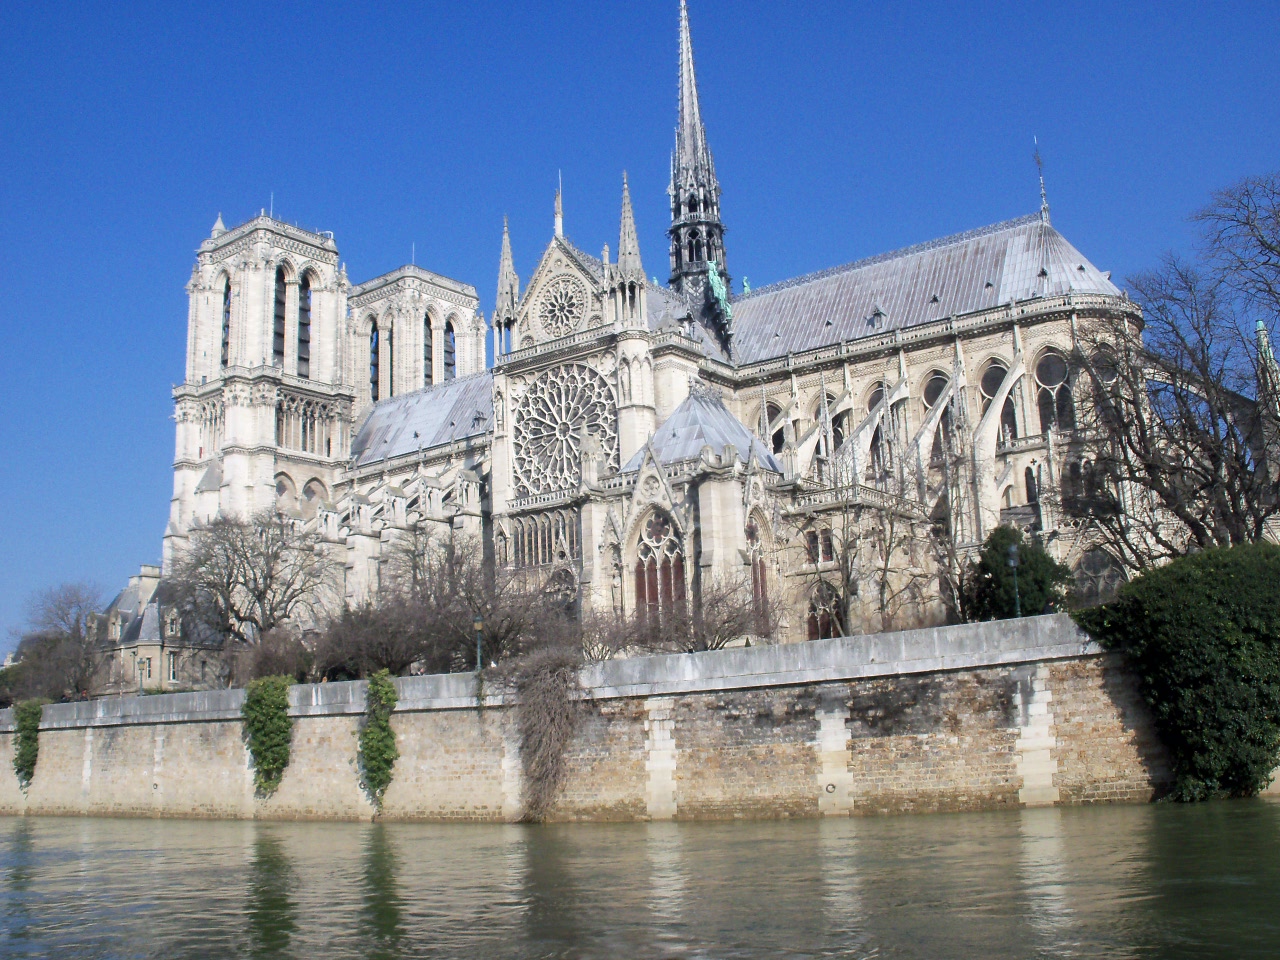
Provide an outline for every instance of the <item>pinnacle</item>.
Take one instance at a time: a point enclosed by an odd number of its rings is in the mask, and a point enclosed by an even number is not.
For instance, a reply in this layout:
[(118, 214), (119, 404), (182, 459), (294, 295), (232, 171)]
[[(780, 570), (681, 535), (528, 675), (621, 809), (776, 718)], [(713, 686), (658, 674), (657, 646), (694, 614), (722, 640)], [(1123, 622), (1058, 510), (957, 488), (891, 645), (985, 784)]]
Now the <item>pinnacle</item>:
[(519, 294), (519, 281), (515, 271), (509, 232), (508, 219), (504, 215), (503, 231), (495, 315), (500, 315), (506, 312), (514, 312)]
[(643, 276), (643, 271), (627, 177), (624, 170), (621, 221), (617, 263), (621, 270)]

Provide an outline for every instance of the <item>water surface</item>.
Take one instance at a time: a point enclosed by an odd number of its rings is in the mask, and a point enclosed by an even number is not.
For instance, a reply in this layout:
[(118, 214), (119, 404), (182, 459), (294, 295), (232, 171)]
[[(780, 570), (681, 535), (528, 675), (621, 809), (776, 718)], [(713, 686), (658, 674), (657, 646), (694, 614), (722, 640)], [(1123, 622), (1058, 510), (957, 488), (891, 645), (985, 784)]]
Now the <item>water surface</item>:
[(1190, 807), (1162, 805), (812, 821), (613, 825), (489, 826), (0, 818), (0, 957), (119, 958), (714, 958), (839, 957), (843, 958), (1280, 957), (1280, 802), (1243, 801)]

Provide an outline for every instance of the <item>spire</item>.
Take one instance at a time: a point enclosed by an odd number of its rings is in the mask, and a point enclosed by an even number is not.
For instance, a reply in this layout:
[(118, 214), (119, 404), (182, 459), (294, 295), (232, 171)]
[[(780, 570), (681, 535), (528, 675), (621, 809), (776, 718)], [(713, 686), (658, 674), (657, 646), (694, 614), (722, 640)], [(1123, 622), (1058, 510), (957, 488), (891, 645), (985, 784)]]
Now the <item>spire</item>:
[(1033, 143), (1035, 147), (1034, 156), (1034, 160), (1038, 170), (1041, 202), (1040, 213), (1040, 218), (1043, 223), (1050, 224), (1050, 213), (1043, 173), (1043, 161), (1038, 146), (1038, 139), (1033, 136)]
[(562, 195), (562, 179), (558, 178), (558, 185), (555, 197), (554, 229), (556, 237), (563, 237), (563, 218)]
[(643, 278), (644, 272), (642, 264), (626, 172), (624, 170), (623, 177), (622, 210), (617, 265), (624, 273), (631, 273)]
[(494, 315), (497, 320), (508, 319), (514, 315), (519, 295), (519, 280), (515, 271), (509, 233), (508, 218), (504, 216), (503, 232), (497, 293)]
[(724, 228), (720, 215), (720, 190), (701, 114), (686, 0), (681, 0), (679, 30), (678, 115), (669, 190), (672, 207), (672, 223), (669, 230), (671, 270), (670, 285), (675, 291), (696, 297), (705, 287), (707, 264), (714, 262), (725, 286), (729, 285), (723, 241)]
[(211, 237), (216, 238), (227, 232), (220, 212), (219, 212), (215, 223), (212, 228)]
[(1259, 374), (1259, 395), (1270, 407), (1273, 415), (1280, 417), (1280, 367), (1275, 356), (1264, 320), (1258, 319), (1256, 325), (1256, 337), (1258, 352)]

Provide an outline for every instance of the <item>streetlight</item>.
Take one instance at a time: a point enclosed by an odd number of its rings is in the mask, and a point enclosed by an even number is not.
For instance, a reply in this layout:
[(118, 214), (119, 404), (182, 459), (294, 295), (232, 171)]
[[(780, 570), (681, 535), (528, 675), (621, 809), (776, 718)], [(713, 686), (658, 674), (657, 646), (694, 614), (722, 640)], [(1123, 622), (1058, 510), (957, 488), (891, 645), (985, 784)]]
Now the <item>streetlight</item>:
[(484, 621), (481, 615), (477, 612), (473, 618), (473, 628), (475, 632), (476, 640), (476, 672), (479, 673), (482, 668), (482, 633), (484, 626)]
[(1012, 543), (1008, 549), (1008, 565), (1013, 570), (1015, 601), (1015, 617), (1020, 619), (1021, 615), (1017, 572), (1019, 564), (1019, 549), (1017, 543)]

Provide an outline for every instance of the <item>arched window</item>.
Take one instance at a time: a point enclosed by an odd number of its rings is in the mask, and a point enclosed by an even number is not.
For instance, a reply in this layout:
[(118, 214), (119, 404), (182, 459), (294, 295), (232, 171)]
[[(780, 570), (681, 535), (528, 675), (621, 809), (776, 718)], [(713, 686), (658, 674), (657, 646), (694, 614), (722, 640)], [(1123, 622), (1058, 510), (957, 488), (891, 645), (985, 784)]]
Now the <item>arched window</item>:
[(278, 367), (283, 367), (285, 352), (286, 318), (286, 288), (285, 271), (283, 267), (278, 267), (275, 274), (274, 299), (273, 334), (273, 364)]
[(309, 378), (310, 371), (309, 364), (310, 359), (312, 295), (310, 274), (304, 273), (300, 279), (298, 295), (297, 374), (300, 378)]
[[(779, 424), (778, 428), (770, 433), (772, 452), (779, 455), (785, 446), (785, 425)], [(780, 418), (782, 411), (780, 407), (773, 403), (767, 403), (766, 408), (766, 430), (770, 429), (776, 421)]]
[(444, 333), (443, 358), (443, 377), (446, 381), (456, 378), (456, 341), (453, 323), (451, 321), (446, 323)]
[(221, 339), (221, 367), (226, 368), (229, 363), (230, 355), (231, 301), (231, 284), (228, 276), (224, 281), (223, 293)]
[(1026, 498), (1027, 504), (1034, 504), (1038, 502), (1038, 486), (1035, 473), (1032, 467), (1028, 466), (1024, 472), (1024, 479)]
[[(1008, 372), (1008, 368), (998, 359), (988, 365), (980, 381), (980, 391), (982, 398), (982, 409), (984, 415), (998, 392)], [(1001, 436), (1004, 441), (1015, 439), (1018, 435), (1017, 423), (1011, 390), (1005, 399), (1001, 414)]]
[(753, 519), (747, 522), (745, 530), (751, 574), (752, 598), (757, 634), (766, 635), (771, 632), (766, 563), (764, 558), (758, 523)]
[(1048, 352), (1036, 364), (1035, 377), (1038, 385), (1037, 402), (1042, 430), (1047, 432), (1052, 426), (1062, 431), (1075, 428), (1075, 414), (1067, 362), (1063, 356), (1056, 352)]
[(377, 402), (379, 398), (379, 333), (377, 320), (371, 322), (369, 342), (369, 371), (370, 397), (372, 402)]
[(683, 552), (671, 520), (662, 513), (654, 512), (645, 524), (640, 542), (635, 569), (636, 611), (643, 624), (653, 628), (658, 628), (683, 616), (685, 609), (685, 588)]
[(688, 246), (688, 260), (691, 264), (701, 261), (701, 241), (698, 233), (696, 230), (689, 233)]
[(835, 638), (845, 634), (839, 591), (831, 584), (821, 580), (812, 591), (808, 607), (807, 628), (807, 639), (812, 640)]
[[(940, 414), (931, 449), (931, 463), (940, 463), (952, 448), (952, 435), (951, 414), (949, 404)], [(931, 413), (940, 400), (949, 383), (949, 376), (939, 371), (935, 371), (928, 377), (923, 390), (923, 400), (927, 411)]]
[(386, 331), (384, 341), (384, 347), (386, 355), (386, 366), (388, 373), (388, 384), (387, 397), (394, 397), (395, 374), (394, 351), (394, 326)]
[(429, 315), (424, 317), (423, 326), (423, 387), (430, 387), (433, 383), (433, 344), (432, 340), (433, 334)]

